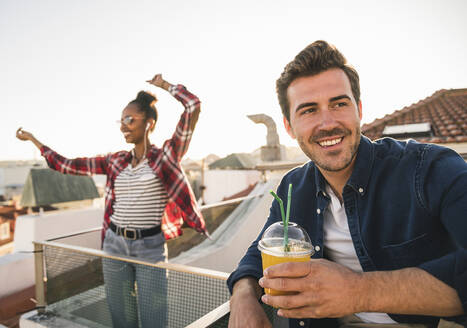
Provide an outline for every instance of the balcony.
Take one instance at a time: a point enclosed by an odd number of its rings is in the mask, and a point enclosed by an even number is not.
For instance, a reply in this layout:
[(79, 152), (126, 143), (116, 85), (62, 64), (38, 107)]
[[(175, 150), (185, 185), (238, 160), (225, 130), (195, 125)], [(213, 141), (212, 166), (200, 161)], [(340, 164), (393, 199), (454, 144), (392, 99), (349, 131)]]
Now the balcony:
[[(199, 235), (187, 233), (182, 237), (169, 242), (169, 254), (170, 262), (149, 263), (130, 257), (116, 256), (100, 250), (100, 228), (93, 229), (44, 241), (34, 242), (35, 281), (36, 309), (23, 315), (20, 320), (20, 327), (113, 327), (106, 294), (113, 281), (104, 278), (103, 265), (108, 261), (121, 264), (125, 263), (145, 268), (145, 277), (156, 290), (166, 289), (166, 296), (158, 298), (164, 300), (162, 306), (167, 319), (166, 323), (154, 322), (154, 326), (179, 327), (227, 327), (229, 315), (229, 293), (226, 282), (228, 276), (235, 266), (264, 221), (271, 199), (262, 196), (278, 182), (275, 178), (267, 182), (261, 183), (247, 197), (202, 207), (203, 214), (211, 219), (206, 220), (212, 234), (212, 239), (204, 241), (189, 249), (184, 249), (180, 244), (192, 245), (192, 239)], [(134, 304), (138, 294), (138, 288), (136, 284), (129, 294), (129, 302)], [(265, 306), (265, 311), (273, 322), (275, 316), (272, 308)], [(137, 311), (135, 306), (125, 309), (137, 316)], [(223, 221), (217, 220), (224, 215)]]

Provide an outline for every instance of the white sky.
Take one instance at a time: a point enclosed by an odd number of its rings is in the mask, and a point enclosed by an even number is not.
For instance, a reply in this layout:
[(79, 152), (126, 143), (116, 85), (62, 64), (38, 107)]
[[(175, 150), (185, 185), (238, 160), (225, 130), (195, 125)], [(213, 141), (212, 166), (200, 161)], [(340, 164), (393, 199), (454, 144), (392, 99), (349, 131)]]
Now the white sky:
[(15, 139), (15, 131), (20, 126), (33, 133), (41, 141), (67, 157), (90, 156), (129, 148), (115, 123), (124, 107), (142, 89), (153, 91), (158, 97), (159, 120), (151, 139), (158, 145), (171, 135), (183, 107), (164, 91), (148, 85), (144, 81), (160, 71), (169, 82), (183, 84), (202, 99), (202, 111), (187, 157), (198, 159), (212, 153), (224, 156), (234, 152), (249, 152), (266, 143), (266, 128), (249, 121), (247, 114), (265, 113), (275, 118), (282, 144), (296, 145), (285, 133), (275, 91), (275, 81), (286, 64), (308, 44), (318, 39), (324, 39), (336, 45), (360, 73), (363, 108), (363, 124), (427, 97), (441, 88), (467, 88), (467, 0), (338, 1), (292, 0), (189, 1), (45, 0), (0, 0), (0, 160), (38, 158), (39, 154), (33, 145)]

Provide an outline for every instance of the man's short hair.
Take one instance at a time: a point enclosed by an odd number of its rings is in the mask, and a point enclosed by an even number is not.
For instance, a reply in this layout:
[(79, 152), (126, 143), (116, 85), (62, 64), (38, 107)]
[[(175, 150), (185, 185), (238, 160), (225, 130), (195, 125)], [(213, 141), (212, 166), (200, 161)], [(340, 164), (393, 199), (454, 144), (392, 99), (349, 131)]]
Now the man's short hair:
[(326, 41), (318, 40), (309, 45), (296, 56), (293, 61), (286, 65), (280, 77), (276, 82), (276, 90), (283, 115), (290, 121), (290, 106), (287, 95), (287, 90), (290, 84), (296, 79), (300, 77), (316, 75), (329, 69), (336, 68), (342, 69), (349, 79), (353, 96), (358, 105), (360, 98), (360, 94), (359, 77), (357, 71), (349, 64), (344, 56), (339, 52), (335, 46), (328, 43)]

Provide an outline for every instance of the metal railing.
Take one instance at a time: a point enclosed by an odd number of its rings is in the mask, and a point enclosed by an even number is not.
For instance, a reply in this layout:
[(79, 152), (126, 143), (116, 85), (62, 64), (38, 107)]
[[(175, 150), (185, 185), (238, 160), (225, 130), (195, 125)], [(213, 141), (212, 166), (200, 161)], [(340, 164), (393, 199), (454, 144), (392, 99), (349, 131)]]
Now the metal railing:
[[(100, 227), (70, 235), (57, 237), (52, 240), (34, 243), (35, 256), (36, 296), (38, 315), (46, 317), (55, 316), (74, 324), (80, 324), (91, 327), (111, 327), (112, 323), (107, 296), (109, 281), (104, 280), (103, 265), (107, 260), (145, 268), (148, 279), (152, 279), (155, 285), (160, 284), (156, 277), (161, 277), (160, 272), (163, 272), (163, 280), (167, 290), (166, 299), (167, 322), (163, 326), (172, 327), (227, 327), (229, 312), (229, 294), (226, 283), (228, 273), (164, 262), (150, 263), (132, 257), (118, 256), (96, 249), (74, 245), (74, 239), (87, 234), (95, 234), (100, 236)], [(250, 196), (201, 207), (203, 210), (211, 210), (217, 207), (234, 204), (257, 196)], [(135, 289), (138, 294), (137, 284)], [(270, 310), (267, 315), (272, 315)]]
[[(54, 242), (35, 242), (36, 284), (36, 293), (37, 307), (40, 314), (48, 313), (76, 323), (91, 327), (111, 327), (112, 323), (107, 305), (105, 284), (113, 283), (105, 280), (103, 273), (103, 261), (114, 261), (144, 267), (147, 274), (147, 279), (152, 279), (151, 284), (157, 285), (161, 283), (158, 279), (162, 270), (167, 290), (167, 301), (166, 306), (168, 327), (182, 327), (190, 324), (229, 300), (229, 293), (225, 282), (228, 277), (227, 273), (175, 264), (161, 262), (155, 263), (150, 263), (134, 258), (109, 254), (103, 251)], [(95, 313), (96, 309), (100, 309), (101, 313)]]

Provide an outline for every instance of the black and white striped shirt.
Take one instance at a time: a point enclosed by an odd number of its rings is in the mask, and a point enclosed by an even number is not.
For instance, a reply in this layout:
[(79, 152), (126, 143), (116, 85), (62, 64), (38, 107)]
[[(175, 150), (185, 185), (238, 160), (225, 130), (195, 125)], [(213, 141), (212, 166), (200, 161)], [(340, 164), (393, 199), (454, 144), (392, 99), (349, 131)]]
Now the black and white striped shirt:
[(116, 178), (114, 187), (115, 197), (114, 210), (111, 219), (117, 226), (144, 229), (150, 228), (161, 224), (162, 218), (168, 199), (167, 191), (161, 181), (149, 166), (147, 158), (142, 162), (133, 168), (130, 163)]

